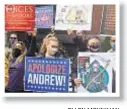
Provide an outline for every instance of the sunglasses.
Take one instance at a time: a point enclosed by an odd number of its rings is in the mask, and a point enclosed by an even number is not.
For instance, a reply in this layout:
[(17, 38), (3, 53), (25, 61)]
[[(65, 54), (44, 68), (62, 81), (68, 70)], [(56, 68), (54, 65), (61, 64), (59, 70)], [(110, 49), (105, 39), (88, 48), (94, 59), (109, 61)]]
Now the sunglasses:
[(11, 39), (18, 39), (15, 37), (8, 37)]

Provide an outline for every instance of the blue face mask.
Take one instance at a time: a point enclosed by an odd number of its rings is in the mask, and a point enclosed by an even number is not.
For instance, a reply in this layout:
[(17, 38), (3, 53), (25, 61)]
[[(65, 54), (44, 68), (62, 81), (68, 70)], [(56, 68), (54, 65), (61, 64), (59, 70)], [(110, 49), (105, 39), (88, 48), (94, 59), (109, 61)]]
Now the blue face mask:
[(110, 44), (113, 50), (115, 50), (115, 42), (110, 42)]

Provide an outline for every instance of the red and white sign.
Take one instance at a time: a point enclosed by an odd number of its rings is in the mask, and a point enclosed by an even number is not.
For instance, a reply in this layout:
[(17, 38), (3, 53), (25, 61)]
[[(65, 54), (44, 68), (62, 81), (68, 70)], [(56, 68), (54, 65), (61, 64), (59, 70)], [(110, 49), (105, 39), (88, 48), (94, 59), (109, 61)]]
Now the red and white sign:
[(5, 5), (5, 30), (14, 30), (21, 31), (32, 30), (34, 28), (35, 24), (35, 6), (33, 5)]

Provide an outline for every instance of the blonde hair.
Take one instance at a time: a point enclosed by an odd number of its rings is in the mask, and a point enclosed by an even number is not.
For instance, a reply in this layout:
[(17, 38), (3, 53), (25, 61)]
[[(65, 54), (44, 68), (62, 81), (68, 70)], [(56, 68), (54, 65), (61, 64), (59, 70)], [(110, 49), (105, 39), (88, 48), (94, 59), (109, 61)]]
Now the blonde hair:
[(7, 86), (9, 81), (9, 69), (10, 65), (9, 67), (9, 61), (5, 55), (5, 86)]
[(18, 41), (18, 42), (13, 45), (13, 49), (17, 48), (16, 47), (16, 45), (17, 43), (21, 44), (22, 48), (21, 47), (22, 54), (16, 59), (15, 64), (15, 65), (21, 62), (22, 61), (23, 61), (25, 54), (26, 56), (26, 51), (27, 51), (25, 47), (25, 45), (22, 41)]
[(47, 45), (49, 44), (49, 41), (54, 41), (58, 42), (59, 45), (59, 42), (55, 35), (53, 34), (49, 34), (43, 39), (43, 43), (40, 49), (40, 53), (43, 54), (45, 53), (47, 49)]
[(9, 51), (7, 47), (5, 47), (5, 58), (9, 59), (9, 52), (7, 51)]
[(5, 47), (5, 59), (6, 57), (9, 61), (13, 59), (12, 53), (12, 49), (7, 47)]

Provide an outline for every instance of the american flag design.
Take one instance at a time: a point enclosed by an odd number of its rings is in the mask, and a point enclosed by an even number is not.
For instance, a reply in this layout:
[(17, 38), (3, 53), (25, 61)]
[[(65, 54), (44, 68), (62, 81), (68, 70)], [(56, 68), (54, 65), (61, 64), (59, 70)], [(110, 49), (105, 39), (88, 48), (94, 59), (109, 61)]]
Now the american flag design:
[(70, 60), (68, 59), (53, 59), (49, 58), (31, 57), (26, 57), (25, 60), (25, 83), (24, 87), (25, 91), (43, 92), (66, 92), (64, 93), (71, 92), (72, 90), (72, 86), (70, 74)]

